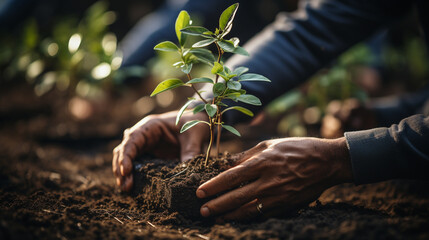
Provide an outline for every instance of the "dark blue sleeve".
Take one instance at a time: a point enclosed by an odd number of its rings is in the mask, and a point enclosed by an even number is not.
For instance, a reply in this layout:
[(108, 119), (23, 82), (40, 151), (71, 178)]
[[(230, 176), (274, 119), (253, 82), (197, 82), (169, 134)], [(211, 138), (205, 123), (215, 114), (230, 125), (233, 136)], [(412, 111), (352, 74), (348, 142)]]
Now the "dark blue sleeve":
[(427, 172), (429, 168), (429, 116), (421, 115), (414, 115), (403, 120), (398, 124), (394, 124), (389, 128), (378, 128), (369, 130), (345, 133), (350, 153), (353, 174), (355, 183), (358, 184), (372, 183), (392, 179), (418, 179), (429, 180), (429, 175)]
[[(250, 82), (243, 83), (243, 87), (249, 93), (259, 97), (264, 105), (302, 83), (318, 70), (329, 63), (340, 54), (353, 45), (367, 38), (381, 29), (388, 26), (405, 15), (412, 5), (414, 1), (390, 0), (327, 0), (320, 3), (309, 4), (301, 11), (293, 15), (279, 14), (277, 20), (244, 46), (249, 52), (252, 57), (233, 56), (226, 64), (232, 68), (243, 66), (250, 68), (250, 72), (259, 73), (271, 79), (272, 83)], [(234, 111), (228, 111), (225, 117), (230, 124), (248, 120), (242, 113)], [(263, 107), (251, 107), (249, 108), (255, 112), (259, 112)]]

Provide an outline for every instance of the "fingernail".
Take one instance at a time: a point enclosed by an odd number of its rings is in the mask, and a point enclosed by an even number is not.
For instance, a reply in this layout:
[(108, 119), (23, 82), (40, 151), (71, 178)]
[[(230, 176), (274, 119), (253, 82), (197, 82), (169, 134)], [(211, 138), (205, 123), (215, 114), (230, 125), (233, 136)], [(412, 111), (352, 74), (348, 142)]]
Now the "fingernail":
[(120, 172), (122, 176), (125, 176), (124, 171), (124, 167), (122, 164), (120, 167)]
[(210, 211), (208, 207), (202, 207), (200, 211), (200, 212), (203, 217), (207, 217), (210, 216)]
[(196, 192), (197, 197), (200, 198), (205, 198), (206, 197), (206, 193), (202, 190), (200, 189), (199, 188)]

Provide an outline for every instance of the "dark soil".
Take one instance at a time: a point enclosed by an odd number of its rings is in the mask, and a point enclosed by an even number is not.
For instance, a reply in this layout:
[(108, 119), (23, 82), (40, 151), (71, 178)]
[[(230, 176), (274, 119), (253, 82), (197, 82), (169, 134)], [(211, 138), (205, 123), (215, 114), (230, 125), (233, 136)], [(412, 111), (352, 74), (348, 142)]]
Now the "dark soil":
[[(120, 141), (122, 129), (131, 125), (138, 119), (128, 112), (131, 104), (122, 98), (109, 99), (108, 110), (86, 121), (77, 121), (66, 113), (67, 100), (54, 93), (41, 98), (32, 97), (31, 89), (20, 86), (13, 86), (6, 89), (3, 85), (0, 89), (0, 239), (429, 239), (429, 183), (413, 181), (391, 181), (361, 186), (343, 185), (332, 188), (324, 192), (317, 202), (291, 215), (250, 223), (237, 223), (215, 224), (196, 217), (196, 211), (188, 208), (188, 200), (174, 204), (156, 197), (166, 195), (161, 191), (150, 194), (144, 190), (156, 185), (141, 184), (136, 186), (136, 191), (131, 195), (122, 194), (116, 189), (111, 169), (112, 150)], [(198, 171), (180, 173), (185, 167), (174, 161), (151, 160), (145, 159), (145, 164), (135, 165), (139, 184), (149, 182), (148, 174), (154, 178), (164, 175), (169, 180), (158, 180), (169, 184), (173, 198), (191, 196), (196, 187), (190, 187), (189, 192), (174, 192), (175, 183), (190, 175), (193, 184), (208, 180), (200, 177)], [(250, 134), (244, 133), (244, 139), (233, 138), (222, 146), (231, 152), (237, 152), (262, 139), (254, 138), (249, 139)], [(267, 135), (262, 128), (243, 129), (255, 135)], [(171, 168), (177, 165), (175, 170), (176, 176), (172, 175), (164, 164)], [(172, 210), (165, 210), (165, 206), (170, 206)]]
[(209, 159), (206, 165), (204, 156), (200, 155), (185, 163), (179, 163), (176, 161), (172, 161), (150, 158), (146, 158), (138, 159), (134, 164), (135, 169), (134, 176), (135, 183), (133, 192), (139, 205), (144, 208), (160, 212), (167, 209), (169, 213), (178, 213), (184, 218), (195, 221), (200, 220), (204, 221), (199, 212), (200, 208), (207, 200), (198, 199), (195, 194), (198, 186), (219, 174), (227, 169), (231, 166), (233, 159), (229, 154), (213, 159)]

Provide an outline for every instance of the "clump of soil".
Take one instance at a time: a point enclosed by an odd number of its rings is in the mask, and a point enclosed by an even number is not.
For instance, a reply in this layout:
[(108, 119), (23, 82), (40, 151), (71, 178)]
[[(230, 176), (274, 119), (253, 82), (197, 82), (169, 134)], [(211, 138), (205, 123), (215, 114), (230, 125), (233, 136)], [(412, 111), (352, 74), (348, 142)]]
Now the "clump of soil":
[(185, 163), (180, 163), (176, 160), (150, 159), (144, 158), (134, 163), (134, 186), (133, 195), (135, 195), (138, 203), (144, 208), (159, 212), (167, 210), (170, 213), (178, 212), (182, 217), (191, 220), (201, 220), (200, 207), (209, 199), (200, 199), (196, 197), (196, 190), (202, 184), (230, 167), (234, 161), (232, 155), (228, 154), (223, 154), (216, 158), (211, 158), (205, 166), (205, 156), (200, 155)]

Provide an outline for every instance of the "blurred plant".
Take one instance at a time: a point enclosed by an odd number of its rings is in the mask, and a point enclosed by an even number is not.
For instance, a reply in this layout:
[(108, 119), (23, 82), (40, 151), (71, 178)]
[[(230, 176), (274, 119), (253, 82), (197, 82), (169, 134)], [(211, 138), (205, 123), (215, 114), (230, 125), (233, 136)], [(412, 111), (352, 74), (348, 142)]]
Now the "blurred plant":
[[(117, 39), (115, 34), (108, 31), (108, 26), (116, 20), (116, 14), (108, 9), (106, 1), (98, 1), (86, 10), (83, 18), (79, 20), (73, 17), (64, 17), (53, 26), (52, 33), (47, 37), (42, 37), (35, 20), (29, 20), (23, 29), (22, 35), (17, 37), (7, 36), (1, 39), (2, 43), (11, 43), (11, 45), (1, 45), (0, 63), (5, 70), (5, 79), (14, 79), (24, 75), (26, 80), (34, 86), (35, 93), (40, 96), (46, 93), (55, 87), (72, 95), (77, 94), (83, 97), (97, 97), (103, 94), (103, 90), (109, 89), (112, 85), (121, 83), (124, 78), (131, 76), (142, 76), (144, 69), (138, 68), (119, 69), (122, 61), (121, 55), (117, 50)], [(17, 41), (21, 44), (12, 44)]]
[(402, 45), (394, 47), (389, 46), (384, 49), (382, 58), (387, 68), (387, 71), (393, 76), (399, 76), (407, 79), (408, 88), (412, 90), (420, 89), (422, 87), (426, 84), (429, 77), (429, 58), (427, 52), (427, 47), (421, 37), (415, 36), (408, 36)]
[[(222, 12), (219, 21), (219, 27), (213, 32), (201, 26), (191, 26), (192, 22), (189, 15), (186, 11), (181, 11), (176, 21), (175, 30), (179, 42), (179, 46), (170, 41), (161, 42), (155, 46), (154, 50), (169, 52), (174, 52), (179, 55), (179, 60), (173, 66), (180, 69), (187, 77), (186, 83), (177, 78), (168, 79), (160, 83), (151, 94), (151, 96), (183, 86), (190, 87), (195, 91), (199, 99), (194, 98), (190, 98), (179, 111), (176, 120), (176, 125), (178, 124), (184, 112), (189, 106), (195, 102), (199, 101), (201, 102), (192, 109), (194, 114), (205, 110), (209, 121), (193, 120), (185, 123), (180, 130), (181, 133), (186, 131), (198, 124), (203, 123), (208, 125), (210, 129), (210, 141), (207, 150), (205, 164), (206, 166), (214, 140), (214, 134), (216, 127), (218, 132), (217, 145), (219, 147), (219, 141), (222, 128), (240, 137), (240, 133), (233, 127), (225, 124), (222, 120), (222, 115), (226, 112), (232, 110), (239, 111), (246, 115), (253, 116), (252, 111), (240, 106), (228, 106), (223, 100), (231, 100), (253, 105), (261, 105), (260, 100), (255, 96), (246, 93), (241, 84), (242, 81), (264, 81), (269, 82), (270, 80), (263, 76), (257, 74), (245, 73), (250, 69), (243, 67), (239, 67), (233, 70), (231, 70), (221, 62), (222, 56), (225, 52), (234, 53), (249, 56), (246, 50), (238, 45), (240, 40), (235, 37), (228, 40), (224, 38), (231, 31), (235, 15), (238, 9), (239, 4), (235, 3)], [(190, 74), (195, 63), (203, 63), (212, 67), (211, 72), (214, 76), (214, 80), (205, 77), (193, 78)], [(211, 84), (212, 94), (212, 99), (205, 99), (195, 85), (199, 83)], [(194, 43), (190, 48), (185, 47), (185, 43), (189, 35), (202, 37), (206, 39)], [(211, 51), (204, 48), (213, 44), (216, 46), (218, 53), (216, 58)]]
[(335, 64), (331, 68), (321, 70), (310, 79), (308, 84), (303, 87), (291, 91), (275, 100), (267, 106), (267, 112), (272, 116), (280, 115), (291, 111), (296, 108), (302, 112), (301, 117), (295, 114), (290, 114), (281, 120), (278, 127), (280, 133), (291, 136), (305, 136), (307, 132), (303, 124), (315, 124), (319, 123), (329, 102), (333, 100), (344, 100), (350, 98), (356, 98), (363, 102), (367, 97), (366, 93), (353, 81), (355, 69), (361, 66), (365, 66), (371, 63), (373, 59), (372, 55), (368, 47), (364, 44), (359, 44), (340, 56)]

